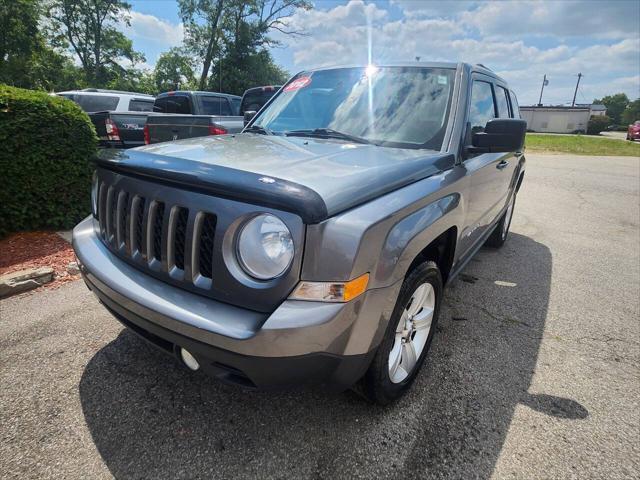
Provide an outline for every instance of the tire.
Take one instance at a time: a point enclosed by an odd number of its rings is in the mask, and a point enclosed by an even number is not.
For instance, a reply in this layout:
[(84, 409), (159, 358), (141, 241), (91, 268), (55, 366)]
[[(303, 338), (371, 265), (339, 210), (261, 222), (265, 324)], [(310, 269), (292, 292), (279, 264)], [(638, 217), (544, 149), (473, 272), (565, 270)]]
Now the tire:
[(494, 248), (501, 248), (507, 240), (514, 209), (515, 208), (516, 195), (514, 191), (509, 202), (510, 202), (506, 210), (496, 225), (492, 233), (485, 242), (485, 245)]
[[(387, 330), (370, 366), (363, 378), (359, 390), (368, 400), (383, 405), (387, 405), (400, 397), (410, 388), (427, 356), (436, 329), (443, 289), (441, 273), (436, 263), (429, 261), (416, 266), (405, 279), (399, 293)], [(411, 328), (407, 328), (408, 313), (415, 311)], [(407, 372), (402, 369), (402, 362), (414, 366)], [(413, 302), (424, 300), (416, 309)]]

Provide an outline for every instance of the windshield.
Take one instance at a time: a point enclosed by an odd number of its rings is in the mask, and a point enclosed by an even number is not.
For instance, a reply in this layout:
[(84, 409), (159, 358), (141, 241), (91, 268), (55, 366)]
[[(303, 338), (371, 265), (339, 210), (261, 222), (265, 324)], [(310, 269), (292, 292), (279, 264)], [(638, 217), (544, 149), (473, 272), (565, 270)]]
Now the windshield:
[(287, 84), (273, 101), (255, 120), (252, 125), (265, 128), (268, 132), (276, 134), (292, 134), (303, 130), (322, 135), (317, 129), (327, 129), (380, 145), (407, 148), (427, 148), (439, 150), (443, 140), (452, 93), (455, 70), (420, 67), (370, 67), (340, 68), (300, 73)]

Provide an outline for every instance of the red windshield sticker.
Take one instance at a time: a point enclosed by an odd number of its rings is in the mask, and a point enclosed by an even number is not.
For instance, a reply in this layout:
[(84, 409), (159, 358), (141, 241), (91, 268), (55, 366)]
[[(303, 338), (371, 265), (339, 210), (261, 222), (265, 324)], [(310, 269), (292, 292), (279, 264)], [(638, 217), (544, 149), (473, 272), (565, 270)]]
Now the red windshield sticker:
[(285, 92), (294, 91), (305, 87), (309, 84), (311, 83), (311, 77), (310, 77), (304, 76), (306, 77), (301, 77), (294, 80), (285, 87), (284, 90)]

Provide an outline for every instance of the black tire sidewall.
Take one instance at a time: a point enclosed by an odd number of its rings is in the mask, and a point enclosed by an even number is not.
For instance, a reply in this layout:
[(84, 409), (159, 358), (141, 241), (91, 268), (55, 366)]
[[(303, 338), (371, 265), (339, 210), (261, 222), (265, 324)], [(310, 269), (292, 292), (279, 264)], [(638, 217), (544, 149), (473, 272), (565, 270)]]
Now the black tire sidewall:
[[(419, 265), (406, 277), (400, 291), (391, 317), (383, 339), (369, 369), (365, 375), (365, 387), (369, 398), (381, 404), (387, 404), (399, 397), (411, 386), (422, 366), (428, 354), (436, 328), (442, 299), (443, 289), (441, 273), (436, 263), (430, 261)], [(430, 283), (434, 289), (436, 300), (432, 323), (428, 338), (414, 369), (405, 380), (399, 383), (393, 383), (389, 377), (388, 364), (389, 354), (394, 344), (396, 329), (405, 307), (417, 287), (425, 282)]]

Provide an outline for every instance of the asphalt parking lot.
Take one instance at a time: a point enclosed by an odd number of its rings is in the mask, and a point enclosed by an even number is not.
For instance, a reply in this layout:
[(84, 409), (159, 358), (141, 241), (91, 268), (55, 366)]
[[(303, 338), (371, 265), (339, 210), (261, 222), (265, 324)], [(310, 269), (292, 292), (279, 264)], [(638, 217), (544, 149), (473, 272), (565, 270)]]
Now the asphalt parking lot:
[(482, 250), (448, 291), (430, 358), (409, 395), (387, 409), (368, 405), (353, 393), (329, 394), (319, 391), (279, 393), (247, 392), (192, 374), (119, 327), (79, 280), (61, 287), (7, 299), (0, 303), (0, 478), (344, 478), (637, 478), (640, 474), (640, 224), (640, 159), (631, 157), (528, 156), (527, 174), (517, 202), (510, 239), (501, 251)]

